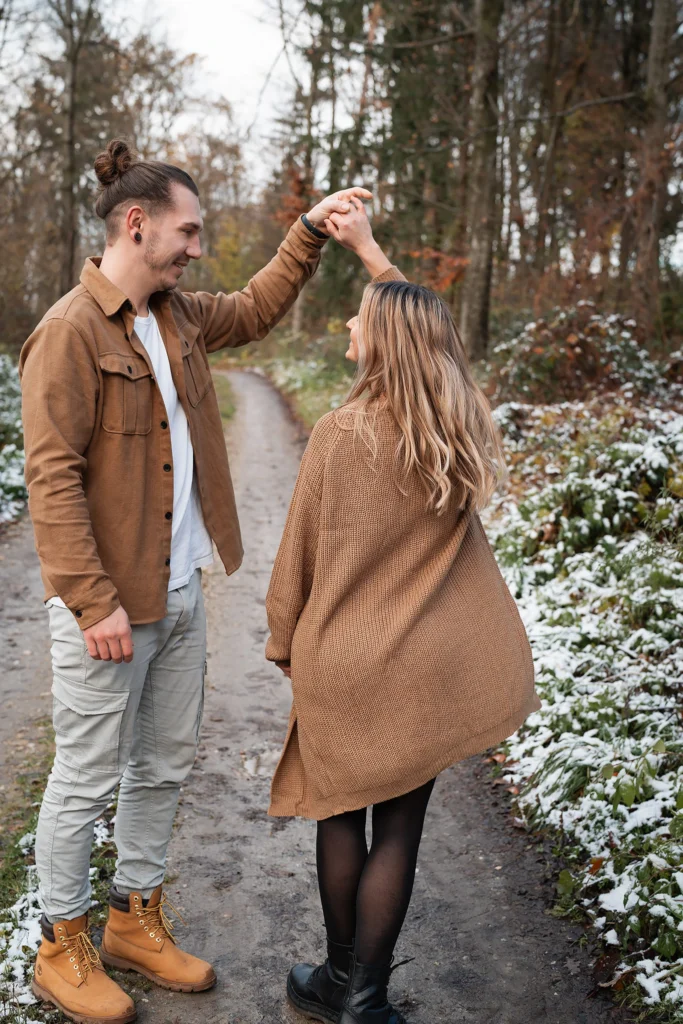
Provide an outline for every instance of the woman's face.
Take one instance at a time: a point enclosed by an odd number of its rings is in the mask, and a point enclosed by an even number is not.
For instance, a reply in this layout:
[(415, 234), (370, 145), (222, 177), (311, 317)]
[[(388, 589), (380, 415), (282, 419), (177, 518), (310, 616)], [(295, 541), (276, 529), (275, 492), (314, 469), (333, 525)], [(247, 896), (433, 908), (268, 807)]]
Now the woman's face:
[(358, 362), (359, 357), (358, 346), (358, 316), (356, 315), (349, 320), (346, 325), (350, 332), (349, 346), (345, 355), (347, 359), (354, 362)]

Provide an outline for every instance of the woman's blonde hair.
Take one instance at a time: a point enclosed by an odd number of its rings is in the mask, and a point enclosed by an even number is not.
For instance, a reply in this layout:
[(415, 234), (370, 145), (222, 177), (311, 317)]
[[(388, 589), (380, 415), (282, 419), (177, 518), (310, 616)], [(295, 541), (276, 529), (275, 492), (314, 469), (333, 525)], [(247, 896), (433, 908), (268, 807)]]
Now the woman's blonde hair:
[(506, 473), (498, 431), (486, 398), (472, 376), (468, 359), (450, 310), (440, 298), (427, 288), (401, 280), (368, 284), (359, 310), (359, 358), (357, 372), (344, 407), (355, 411), (354, 426), (372, 452), (376, 452), (374, 419), (382, 404), (387, 404), (402, 434), (396, 455), (405, 478), (415, 472), (427, 492), (427, 506), (440, 514), (455, 501), (457, 508), (483, 509)]

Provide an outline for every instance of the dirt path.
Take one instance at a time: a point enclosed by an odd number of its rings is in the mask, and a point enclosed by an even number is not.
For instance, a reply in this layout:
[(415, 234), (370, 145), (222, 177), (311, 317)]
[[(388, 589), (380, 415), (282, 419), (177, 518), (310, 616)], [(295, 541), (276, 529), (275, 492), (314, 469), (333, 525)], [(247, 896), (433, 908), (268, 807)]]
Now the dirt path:
[(0, 533), (0, 685), (0, 793), (8, 797), (14, 792), (14, 764), (24, 763), (36, 746), (37, 735), (32, 723), (51, 713), (49, 641), (47, 631), (47, 615), (42, 605), (43, 590), (30, 520), (26, 517), (18, 522), (3, 527)]
[[(185, 791), (180, 821), (172, 843), (169, 870), (178, 876), (168, 893), (179, 900), (193, 949), (214, 960), (221, 980), (213, 993), (188, 998), (154, 990), (141, 1005), (140, 1019), (147, 1024), (258, 1024), (300, 1020), (283, 1001), (283, 980), (294, 960), (320, 957), (324, 940), (314, 870), (314, 824), (305, 821), (266, 818), (269, 777), (283, 738), (290, 701), (289, 685), (262, 657), (266, 630), (264, 599), (303, 444), (280, 399), (261, 378), (250, 374), (231, 374), (238, 408), (230, 446), (245, 546), (245, 565), (229, 580), (216, 565), (208, 576), (206, 593), (209, 616), (209, 679), (201, 756)], [(413, 1024), (532, 1024), (592, 1024), (614, 1020), (608, 999), (585, 999), (591, 984), (587, 958), (575, 945), (583, 931), (546, 916), (550, 890), (538, 852), (510, 826), (505, 799), (499, 802), (487, 787), (481, 759), (476, 758), (442, 774), (427, 819), (413, 906), (397, 952), (417, 959), (395, 973), (392, 990)]]
[[(186, 997), (150, 987), (138, 996), (141, 1024), (265, 1024), (301, 1021), (283, 1001), (284, 978), (292, 961), (320, 957), (324, 939), (314, 869), (314, 824), (266, 817), (269, 778), (282, 742), (290, 700), (289, 683), (262, 657), (266, 632), (264, 597), (304, 442), (279, 398), (261, 377), (231, 373), (238, 406), (229, 441), (246, 552), (244, 567), (229, 580), (217, 564), (205, 577), (209, 630), (209, 671), (202, 745), (197, 765), (185, 787), (170, 852), (168, 893), (188, 924), (178, 928), (181, 941), (216, 964), (220, 984), (210, 993)], [(605, 996), (590, 1000), (589, 957), (576, 946), (583, 930), (547, 916), (551, 893), (543, 855), (510, 824), (507, 801), (486, 785), (487, 772), (478, 757), (442, 774), (428, 814), (413, 904), (397, 953), (417, 958), (395, 974), (391, 990), (412, 1024), (595, 1024), (622, 1019)], [(18, 662), (0, 683), (8, 712), (0, 721), (3, 742), (28, 715), (44, 710), (49, 685), (45, 625), (27, 523), (1, 537), (0, 586), (0, 624), (6, 660)], [(24, 650), (37, 652), (29, 666)]]

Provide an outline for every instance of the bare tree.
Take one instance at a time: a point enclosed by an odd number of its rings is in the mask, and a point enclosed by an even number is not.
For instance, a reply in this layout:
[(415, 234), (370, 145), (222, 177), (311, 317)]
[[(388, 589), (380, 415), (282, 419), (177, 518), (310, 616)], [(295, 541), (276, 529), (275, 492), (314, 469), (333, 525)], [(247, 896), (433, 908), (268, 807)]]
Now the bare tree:
[(498, 91), (499, 29), (504, 5), (502, 0), (475, 0), (475, 53), (471, 107), (472, 152), (469, 170), (469, 203), (467, 225), (469, 263), (464, 283), (461, 316), (461, 331), (471, 356), (476, 359), (485, 355), (488, 341), (491, 273), (495, 224)]
[(670, 71), (670, 44), (675, 22), (675, 0), (654, 0), (648, 58), (646, 100), (647, 110), (640, 157), (640, 182), (635, 198), (635, 232), (636, 264), (632, 287), (634, 311), (649, 338), (656, 330), (659, 308), (659, 269), (661, 224), (671, 164), (670, 153), (667, 143), (669, 129), (668, 120), (668, 83)]
[(78, 209), (77, 192), (79, 181), (76, 128), (79, 73), (84, 47), (91, 38), (91, 32), (95, 24), (95, 0), (85, 0), (80, 6), (77, 0), (49, 0), (49, 6), (57, 22), (59, 32), (64, 44), (63, 138), (64, 156), (61, 187), (62, 207), (61, 236), (63, 249), (60, 288), (62, 292), (68, 291), (75, 284), (76, 258), (78, 246)]

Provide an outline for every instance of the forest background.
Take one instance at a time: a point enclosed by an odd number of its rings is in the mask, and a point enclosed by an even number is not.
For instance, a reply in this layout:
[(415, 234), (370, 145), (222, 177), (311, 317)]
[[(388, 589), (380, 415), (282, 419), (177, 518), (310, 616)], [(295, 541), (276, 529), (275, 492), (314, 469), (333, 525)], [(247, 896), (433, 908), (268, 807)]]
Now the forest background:
[[(95, 0), (3, 0), (0, 11), (0, 346), (15, 354), (45, 310), (77, 281), (84, 257), (102, 251), (102, 227), (93, 214), (93, 158), (109, 138), (123, 134), (143, 156), (172, 160), (188, 168), (199, 184), (206, 222), (205, 259), (193, 268), (187, 286), (214, 290), (241, 287), (272, 253), (286, 228), (319, 194), (359, 181), (373, 190), (372, 214), (377, 237), (408, 276), (436, 288), (452, 306), (474, 358), (486, 356), (499, 338), (522, 321), (583, 298), (636, 319), (646, 344), (660, 352), (673, 351), (683, 330), (683, 264), (680, 112), (683, 93), (683, 43), (680, 0), (398, 0), (389, 4), (336, 0), (277, 0), (270, 13), (280, 28), (290, 83), (265, 151), (257, 156), (247, 143), (248, 127), (234, 121), (229, 100), (203, 94), (202, 61), (165, 43), (162, 25), (132, 33), (120, 7)], [(319, 276), (294, 311), (294, 332), (313, 332), (356, 311), (364, 280), (356, 259), (331, 246)]]

